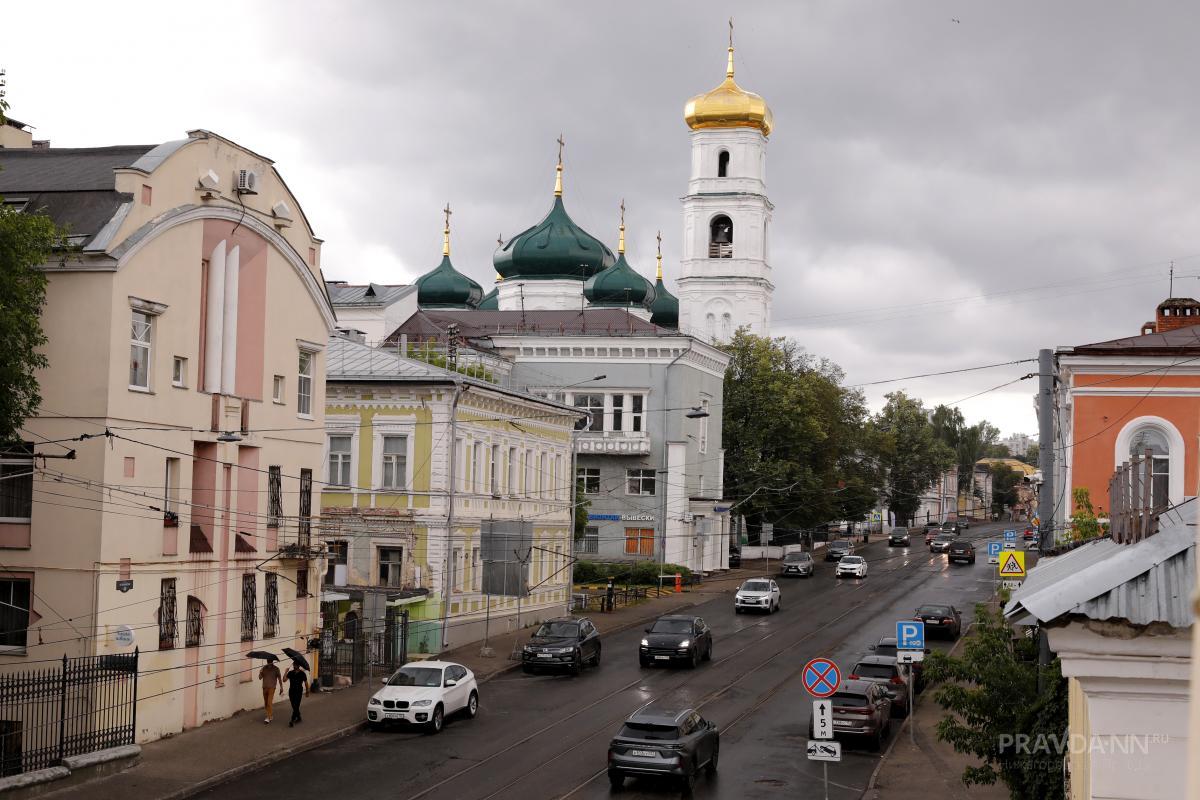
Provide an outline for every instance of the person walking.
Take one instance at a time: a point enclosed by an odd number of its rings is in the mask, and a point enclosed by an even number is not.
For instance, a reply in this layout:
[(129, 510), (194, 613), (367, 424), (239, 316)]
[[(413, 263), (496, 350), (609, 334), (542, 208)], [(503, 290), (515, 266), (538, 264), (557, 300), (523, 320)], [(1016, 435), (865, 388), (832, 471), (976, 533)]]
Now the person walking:
[(264, 724), (271, 724), (273, 716), (273, 703), (276, 692), (282, 695), (283, 691), (282, 684), (283, 680), (279, 669), (273, 661), (269, 661), (260, 671), (259, 676), (262, 687), (265, 715)]
[(283, 678), (289, 683), (288, 694), (292, 709), (292, 716), (288, 726), (291, 727), (298, 722), (302, 721), (300, 710), (302, 698), (309, 693), (309, 680), (306, 672), (293, 661), (292, 665)]

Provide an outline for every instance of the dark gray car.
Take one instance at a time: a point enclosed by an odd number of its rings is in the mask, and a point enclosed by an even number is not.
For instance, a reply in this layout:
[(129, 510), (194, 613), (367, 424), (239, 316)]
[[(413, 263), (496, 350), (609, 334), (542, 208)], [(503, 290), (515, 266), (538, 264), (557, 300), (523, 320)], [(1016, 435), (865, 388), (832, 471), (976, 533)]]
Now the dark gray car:
[(524, 672), (531, 673), (546, 670), (565, 670), (574, 675), (580, 674), (585, 663), (599, 667), (601, 656), (601, 644), (599, 632), (588, 618), (561, 617), (543, 622), (522, 650), (522, 664)]
[(639, 646), (639, 662), (642, 667), (680, 662), (694, 668), (702, 661), (712, 660), (712, 631), (702, 618), (693, 616), (667, 615), (660, 618), (647, 628)]
[(641, 708), (628, 718), (610, 743), (608, 754), (608, 776), (613, 790), (621, 790), (627, 777), (641, 775), (672, 777), (680, 782), (685, 792), (690, 792), (698, 773), (703, 769), (711, 776), (717, 769), (720, 741), (719, 730), (715, 724), (705, 719), (693, 708), (655, 702)]
[(847, 539), (831, 541), (826, 548), (825, 561), (837, 561), (847, 555), (853, 554), (853, 545), (851, 541)]

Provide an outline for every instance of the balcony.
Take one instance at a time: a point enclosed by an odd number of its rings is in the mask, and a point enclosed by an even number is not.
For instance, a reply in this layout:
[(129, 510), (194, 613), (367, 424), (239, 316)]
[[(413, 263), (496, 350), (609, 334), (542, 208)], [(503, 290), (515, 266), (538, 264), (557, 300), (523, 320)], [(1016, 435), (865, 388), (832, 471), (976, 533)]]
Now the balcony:
[(576, 452), (580, 454), (643, 455), (650, 454), (650, 440), (647, 432), (613, 431), (581, 431), (576, 433)]

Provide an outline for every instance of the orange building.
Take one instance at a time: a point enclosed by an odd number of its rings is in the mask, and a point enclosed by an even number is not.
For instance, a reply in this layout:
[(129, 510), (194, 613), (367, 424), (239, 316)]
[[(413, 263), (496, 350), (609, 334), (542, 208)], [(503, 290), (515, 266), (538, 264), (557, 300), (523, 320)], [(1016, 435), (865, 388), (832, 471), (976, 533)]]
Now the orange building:
[[(1158, 305), (1155, 321), (1143, 324), (1140, 335), (1057, 350), (1055, 471), (1056, 487), (1087, 488), (1098, 514), (1109, 509), (1108, 483), (1118, 465), (1149, 449), (1153, 458), (1153, 500), (1158, 507), (1180, 503), (1196, 495), (1200, 440), (1200, 303), (1190, 298), (1171, 298)], [(1060, 529), (1074, 509), (1072, 495), (1059, 489), (1055, 502), (1055, 520)]]

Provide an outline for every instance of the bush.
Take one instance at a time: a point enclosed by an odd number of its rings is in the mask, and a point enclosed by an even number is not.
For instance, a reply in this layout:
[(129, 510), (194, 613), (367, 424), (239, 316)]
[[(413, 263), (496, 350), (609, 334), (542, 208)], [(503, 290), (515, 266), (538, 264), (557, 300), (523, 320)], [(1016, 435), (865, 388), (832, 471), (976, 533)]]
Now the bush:
[[(658, 586), (660, 566), (658, 562), (650, 561), (626, 562), (599, 562), (582, 560), (576, 562), (574, 576), (576, 583), (606, 583), (610, 576), (617, 585), (639, 585)], [(692, 572), (686, 567), (673, 564), (664, 564), (662, 568), (662, 574), (672, 576), (677, 572), (681, 574), (685, 582), (691, 582)]]

